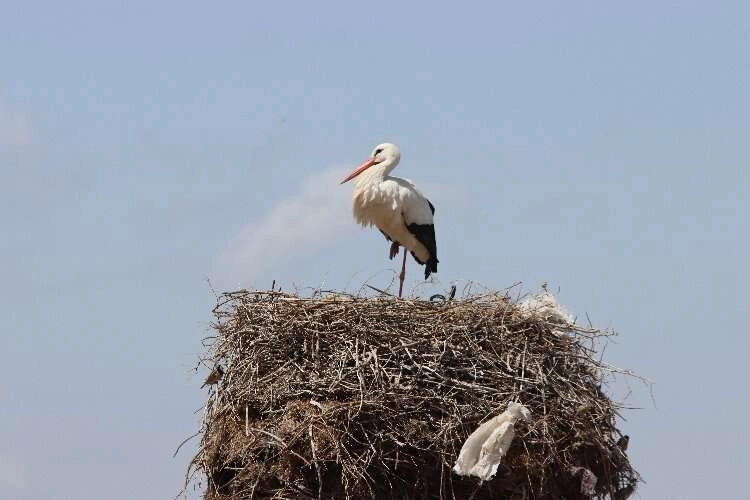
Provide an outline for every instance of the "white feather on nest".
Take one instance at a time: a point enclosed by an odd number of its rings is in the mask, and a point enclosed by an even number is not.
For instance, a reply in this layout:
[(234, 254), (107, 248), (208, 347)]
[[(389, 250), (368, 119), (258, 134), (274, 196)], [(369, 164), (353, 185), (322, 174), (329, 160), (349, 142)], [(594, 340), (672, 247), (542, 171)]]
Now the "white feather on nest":
[(519, 310), (524, 314), (530, 317), (543, 320), (552, 323), (564, 324), (565, 325), (574, 323), (574, 317), (568, 313), (566, 309), (558, 303), (555, 297), (545, 289), (542, 293), (525, 298), (518, 306)]

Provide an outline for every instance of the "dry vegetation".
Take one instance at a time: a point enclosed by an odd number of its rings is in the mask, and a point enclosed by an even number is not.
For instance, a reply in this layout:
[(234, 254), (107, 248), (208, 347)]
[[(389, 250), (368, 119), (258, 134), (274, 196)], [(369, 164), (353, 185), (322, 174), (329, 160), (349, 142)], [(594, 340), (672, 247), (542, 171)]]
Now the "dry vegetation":
[[(617, 491), (634, 484), (640, 479), (623, 452), (615, 444), (620, 435), (615, 426), (619, 405), (602, 392), (602, 384), (613, 374), (622, 372), (601, 362), (596, 355), (597, 340), (611, 334), (526, 312), (503, 292), (447, 301), (399, 300), (388, 298), (358, 298), (340, 294), (316, 294), (312, 299), (279, 292), (239, 292), (222, 294), (215, 310), (215, 335), (207, 340), (206, 364), (220, 363), (226, 371), (221, 382), (211, 390), (204, 411), (200, 448), (190, 466), (188, 480), (200, 485), (207, 499), (268, 498), (566, 498), (583, 498), (580, 475), (574, 477), (572, 467), (587, 467), (598, 479), (594, 496), (617, 498)], [(451, 469), (466, 437), (483, 421), (503, 411), (511, 400), (521, 402), (532, 411), (532, 422), (520, 426), (510, 452), (493, 479), (482, 484), (477, 479), (457, 477)]]

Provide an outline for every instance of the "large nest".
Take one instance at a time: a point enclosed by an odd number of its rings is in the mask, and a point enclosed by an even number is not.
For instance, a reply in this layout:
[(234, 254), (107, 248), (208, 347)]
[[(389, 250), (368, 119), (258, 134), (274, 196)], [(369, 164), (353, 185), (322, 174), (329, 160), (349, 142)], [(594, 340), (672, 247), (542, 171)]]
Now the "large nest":
[[(224, 376), (211, 392), (205, 408), (200, 449), (190, 466), (189, 476), (206, 475), (205, 498), (214, 500), (245, 498), (559, 498), (620, 497), (640, 480), (617, 441), (621, 435), (615, 426), (620, 406), (603, 393), (602, 384), (617, 370), (597, 360), (595, 340), (610, 333), (579, 327), (564, 318), (517, 303), (503, 293), (437, 302), (383, 298), (358, 298), (340, 294), (317, 295), (311, 299), (278, 292), (241, 292), (223, 294), (214, 312), (216, 336), (209, 338), (206, 360), (224, 366)], [(515, 438), (494, 479), (484, 482), (451, 471), (464, 441), (477, 425), (500, 413), (514, 400), (531, 409), (532, 421), (518, 426)], [(598, 479), (594, 487), (582, 478), (590, 473)]]

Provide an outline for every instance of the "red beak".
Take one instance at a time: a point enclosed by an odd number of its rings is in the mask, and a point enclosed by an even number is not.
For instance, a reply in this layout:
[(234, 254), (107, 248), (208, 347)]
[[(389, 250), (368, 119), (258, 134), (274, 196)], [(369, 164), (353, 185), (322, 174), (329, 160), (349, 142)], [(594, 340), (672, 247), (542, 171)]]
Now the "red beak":
[(369, 158), (352, 172), (348, 176), (342, 180), (340, 184), (345, 183), (361, 174), (364, 171), (377, 163), (376, 158)]

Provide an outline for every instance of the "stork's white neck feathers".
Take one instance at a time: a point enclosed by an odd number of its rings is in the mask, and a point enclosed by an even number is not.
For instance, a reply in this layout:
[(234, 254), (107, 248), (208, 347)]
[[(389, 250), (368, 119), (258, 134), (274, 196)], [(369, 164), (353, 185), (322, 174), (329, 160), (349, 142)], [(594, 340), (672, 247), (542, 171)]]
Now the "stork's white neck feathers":
[(388, 158), (368, 169), (358, 176), (356, 180), (356, 187), (361, 189), (369, 185), (374, 185), (384, 180), (393, 170), (397, 166), (399, 161), (399, 157), (388, 157)]

